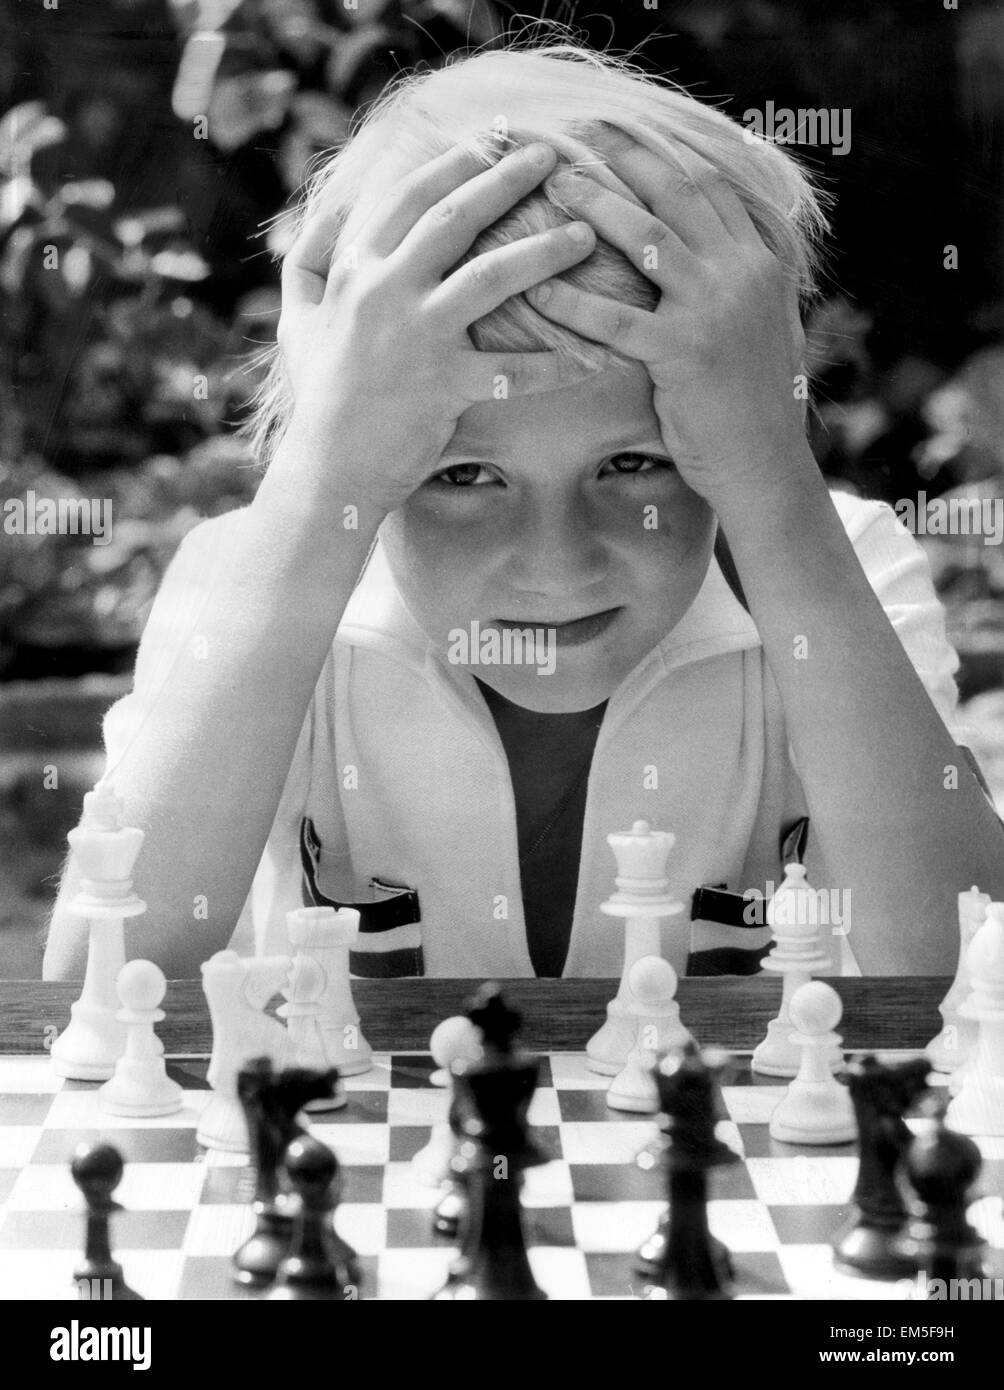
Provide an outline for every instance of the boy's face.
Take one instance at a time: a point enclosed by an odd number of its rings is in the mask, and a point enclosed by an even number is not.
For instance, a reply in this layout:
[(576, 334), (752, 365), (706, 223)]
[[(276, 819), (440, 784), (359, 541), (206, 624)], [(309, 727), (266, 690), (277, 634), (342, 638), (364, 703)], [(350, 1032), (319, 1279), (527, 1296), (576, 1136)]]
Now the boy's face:
[[(439, 467), (384, 524), (381, 534), (396, 581), (410, 611), (447, 661), (466, 669), (514, 703), (536, 711), (558, 713), (588, 709), (607, 699), (635, 665), (672, 630), (691, 604), (705, 577), (716, 530), (710, 507), (682, 481), (669, 461), (652, 406), (651, 383), (643, 364), (603, 372), (585, 384), (537, 396), (480, 404), (465, 411)], [(528, 629), (544, 630), (536, 646), (515, 636)]]

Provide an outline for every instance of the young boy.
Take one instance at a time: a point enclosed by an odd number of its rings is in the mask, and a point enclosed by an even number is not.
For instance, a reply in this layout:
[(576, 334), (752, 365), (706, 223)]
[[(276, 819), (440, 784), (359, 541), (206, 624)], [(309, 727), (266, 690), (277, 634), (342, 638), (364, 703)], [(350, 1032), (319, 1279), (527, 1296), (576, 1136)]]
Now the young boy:
[[(663, 952), (677, 969), (754, 969), (767, 930), (690, 915), (698, 888), (766, 891), (781, 878), (782, 840), (808, 815), (808, 881), (840, 897), (839, 927), (864, 973), (943, 973), (955, 968), (957, 892), (973, 884), (1004, 898), (1004, 832), (953, 734), (956, 662), (922, 554), (888, 507), (830, 495), (804, 440), (799, 299), (810, 293), (820, 205), (795, 161), (684, 94), (589, 52), (563, 48), (488, 53), (396, 86), (313, 184), (298, 237), (284, 263), (280, 349), (259, 421), (268, 470), (252, 505), (191, 532), (166, 577), (139, 650), (134, 691), (107, 716), (108, 776), (146, 837), (135, 879), (150, 911), (130, 927), (129, 950), (184, 976), (229, 941), (247, 953), (285, 948), (284, 910), (304, 901), (367, 904), (353, 967), (363, 973), (495, 976), (618, 974), (623, 937), (599, 910), (616, 868), (604, 837), (642, 817), (677, 836), (668, 867), (672, 891), (689, 909), (664, 925)], [(76, 884), (70, 866), (55, 911), (45, 967), (50, 978), (82, 972), (84, 928), (63, 909)]]

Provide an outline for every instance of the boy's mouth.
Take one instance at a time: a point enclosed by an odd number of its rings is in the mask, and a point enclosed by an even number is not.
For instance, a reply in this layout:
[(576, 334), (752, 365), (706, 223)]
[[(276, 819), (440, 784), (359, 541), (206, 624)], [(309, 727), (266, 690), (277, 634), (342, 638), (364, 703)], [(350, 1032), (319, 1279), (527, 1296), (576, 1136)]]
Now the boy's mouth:
[(568, 621), (556, 622), (545, 619), (521, 620), (494, 619), (491, 625), (502, 629), (523, 630), (528, 628), (542, 629), (549, 635), (552, 631), (559, 646), (569, 647), (582, 645), (594, 639), (607, 630), (622, 610), (618, 607)]

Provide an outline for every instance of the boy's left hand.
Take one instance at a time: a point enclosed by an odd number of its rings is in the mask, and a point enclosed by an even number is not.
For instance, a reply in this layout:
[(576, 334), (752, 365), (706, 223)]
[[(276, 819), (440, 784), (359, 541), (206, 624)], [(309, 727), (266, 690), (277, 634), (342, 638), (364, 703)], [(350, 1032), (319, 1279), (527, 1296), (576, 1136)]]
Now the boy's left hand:
[(661, 290), (661, 300), (653, 313), (583, 291), (558, 278), (525, 293), (540, 313), (584, 337), (646, 363), (654, 386), (654, 404), (666, 447), (686, 483), (714, 506), (726, 495), (733, 506), (744, 497), (756, 498), (805, 469), (808, 453), (800, 403), (794, 391), (804, 345), (795, 287), (788, 282), (782, 265), (765, 245), (737, 194), (710, 162), (677, 145), (678, 170), (622, 132), (605, 128), (598, 144), (613, 173), (646, 204), (642, 208), (583, 174), (564, 170), (549, 179), (562, 201)]

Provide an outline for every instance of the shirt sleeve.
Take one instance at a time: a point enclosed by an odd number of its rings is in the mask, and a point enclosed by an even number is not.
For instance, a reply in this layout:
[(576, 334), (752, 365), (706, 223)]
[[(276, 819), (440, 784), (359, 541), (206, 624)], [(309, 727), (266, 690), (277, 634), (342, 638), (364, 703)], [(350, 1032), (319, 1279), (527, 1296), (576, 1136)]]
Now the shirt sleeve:
[(835, 491), (832, 498), (865, 573), (939, 715), (957, 743), (966, 743), (966, 730), (959, 720), (956, 675), (961, 661), (947, 637), (945, 609), (935, 590), (927, 558), (921, 547), (888, 505)]

